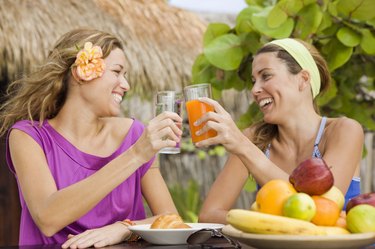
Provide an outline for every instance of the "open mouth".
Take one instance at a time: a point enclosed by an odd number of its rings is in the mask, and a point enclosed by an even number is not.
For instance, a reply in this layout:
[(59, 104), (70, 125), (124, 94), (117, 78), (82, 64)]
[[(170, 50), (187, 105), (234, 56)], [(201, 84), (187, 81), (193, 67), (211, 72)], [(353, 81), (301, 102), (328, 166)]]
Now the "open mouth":
[(112, 95), (114, 98), (115, 102), (120, 103), (121, 103), (122, 99), (122, 96), (119, 94), (113, 93)]
[(266, 98), (261, 100), (260, 99), (259, 104), (260, 108), (264, 108), (272, 103), (273, 103), (273, 99), (271, 98)]

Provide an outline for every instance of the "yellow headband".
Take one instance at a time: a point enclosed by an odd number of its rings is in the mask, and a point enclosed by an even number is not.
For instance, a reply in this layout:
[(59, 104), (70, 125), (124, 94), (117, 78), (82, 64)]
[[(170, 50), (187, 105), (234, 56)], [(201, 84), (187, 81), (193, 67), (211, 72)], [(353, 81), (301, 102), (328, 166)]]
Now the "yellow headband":
[(311, 83), (310, 81), (313, 97), (314, 98), (319, 94), (321, 82), (320, 81), (320, 76), (318, 68), (311, 54), (305, 46), (301, 43), (294, 39), (288, 38), (284, 38), (286, 39), (281, 39), (272, 41), (268, 44), (274, 44), (279, 46), (286, 50), (297, 62), (301, 67), (302, 69), (306, 70), (310, 73), (311, 79)]

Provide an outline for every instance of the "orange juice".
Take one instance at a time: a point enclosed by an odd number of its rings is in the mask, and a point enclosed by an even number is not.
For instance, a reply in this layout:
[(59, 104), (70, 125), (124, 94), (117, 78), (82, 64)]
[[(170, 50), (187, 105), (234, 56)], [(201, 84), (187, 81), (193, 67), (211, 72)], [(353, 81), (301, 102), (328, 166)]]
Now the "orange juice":
[(186, 102), (186, 108), (188, 116), (190, 131), (193, 143), (194, 143), (213, 137), (217, 135), (217, 132), (211, 129), (204, 133), (198, 136), (195, 134), (198, 130), (202, 129), (205, 124), (206, 123), (203, 123), (198, 126), (194, 126), (193, 123), (200, 118), (206, 113), (212, 111), (213, 113), (214, 109), (212, 106), (202, 102), (198, 100), (191, 100)]

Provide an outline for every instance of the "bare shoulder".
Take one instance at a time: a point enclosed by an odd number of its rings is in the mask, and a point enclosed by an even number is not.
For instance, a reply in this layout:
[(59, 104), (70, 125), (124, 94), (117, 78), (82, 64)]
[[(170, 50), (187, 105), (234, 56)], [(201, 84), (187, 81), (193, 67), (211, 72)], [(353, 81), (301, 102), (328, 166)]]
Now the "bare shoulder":
[(344, 136), (345, 137), (354, 137), (358, 139), (363, 140), (364, 135), (364, 131), (360, 123), (357, 121), (353, 119), (345, 117), (341, 117), (339, 118), (329, 118), (327, 122), (327, 127), (325, 133), (329, 136), (336, 137), (336, 138)]
[(32, 140), (31, 136), (29, 135), (25, 132), (21, 130), (17, 129), (13, 129), (10, 131), (9, 138), (9, 142), (12, 144), (16, 143), (20, 143), (22, 144), (25, 139), (30, 140)]
[(106, 127), (111, 134), (117, 137), (117, 136), (122, 137), (126, 135), (131, 127), (134, 121), (134, 120), (130, 118), (120, 117), (110, 117), (112, 118), (108, 118), (104, 119)]

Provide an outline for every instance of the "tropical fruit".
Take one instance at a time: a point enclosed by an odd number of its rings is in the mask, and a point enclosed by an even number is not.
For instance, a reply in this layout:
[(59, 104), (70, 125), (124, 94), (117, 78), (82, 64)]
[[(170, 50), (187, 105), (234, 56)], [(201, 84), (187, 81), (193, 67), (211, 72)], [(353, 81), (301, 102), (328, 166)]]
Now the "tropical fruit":
[(312, 196), (313, 201), (314, 200), (316, 208), (316, 212), (314, 217), (312, 218), (311, 222), (317, 225), (322, 226), (335, 226), (336, 223), (340, 215), (340, 211), (341, 211), (338, 205), (333, 201), (324, 197), (320, 196)]
[(285, 201), (285, 202), (283, 206), (283, 214), (284, 216), (303, 220), (310, 221), (315, 215), (316, 211), (316, 207), (314, 201), (311, 196), (308, 195), (304, 193), (297, 193), (292, 195)]
[(292, 184), (285, 180), (279, 179), (273, 179), (264, 184), (258, 192), (256, 196), (256, 201), (258, 208), (259, 212), (277, 215), (283, 215), (283, 206), (285, 201), (293, 194), (297, 193)]
[(258, 212), (254, 211), (239, 209), (233, 209), (228, 212), (226, 219), (229, 224), (238, 229), (242, 231), (250, 233), (267, 234), (284, 234), (307, 235), (318, 235), (327, 234), (322, 229), (310, 222), (292, 218)]
[(322, 195), (320, 196), (326, 197), (324, 198), (330, 199), (338, 204), (340, 210), (343, 209), (345, 201), (345, 198), (343, 194), (340, 189), (339, 190), (336, 186), (332, 186), (329, 190)]

